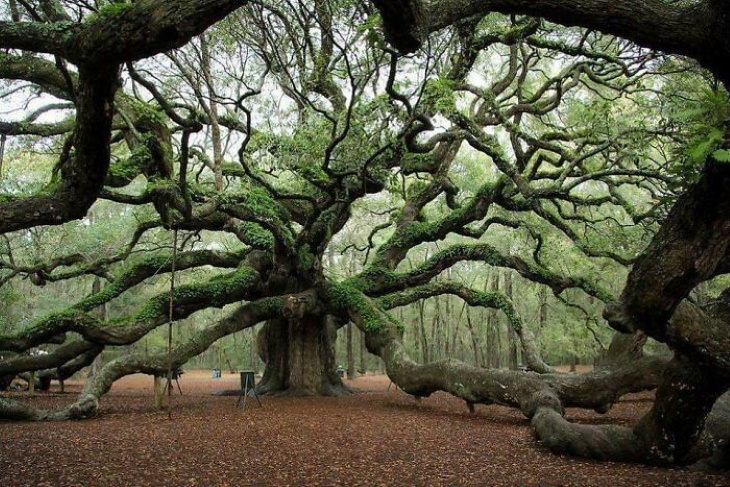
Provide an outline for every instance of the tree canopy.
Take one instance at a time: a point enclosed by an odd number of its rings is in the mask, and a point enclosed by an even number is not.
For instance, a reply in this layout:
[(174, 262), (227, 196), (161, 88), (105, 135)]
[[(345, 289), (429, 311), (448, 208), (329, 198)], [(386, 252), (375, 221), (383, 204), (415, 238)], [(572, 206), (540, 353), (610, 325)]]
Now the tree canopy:
[[(169, 373), (223, 338), (261, 323), (257, 348), (266, 365), (260, 393), (347, 394), (335, 370), (333, 347), (338, 329), (352, 321), (364, 334), (368, 350), (382, 359), (391, 380), (417, 398), (442, 389), (472, 404), (504, 404), (521, 409), (549, 448), (586, 457), (659, 463), (721, 462), (729, 439), (704, 420), (728, 415), (724, 394), (730, 384), (727, 274), (730, 269), (730, 169), (728, 77), (725, 66), (727, 12), (723, 2), (508, 2), (335, 2), (330, 0), (251, 2), (200, 0), (88, 3), (69, 0), (10, 0), (0, 15), (0, 74), (8, 118), (1, 121), (0, 178), (0, 290), (9, 300), (26, 278), (35, 288), (72, 289), (72, 298), (26, 324), (0, 330), (0, 350), (11, 352), (0, 364), (0, 376), (34, 371), (63, 379), (91, 364), (104, 349), (129, 348), (95, 372), (74, 404), (48, 412), (0, 397), (0, 418), (78, 419), (96, 414), (99, 400), (117, 378), (134, 373)], [(529, 372), (484, 367), (451, 359), (414, 361), (406, 324), (395, 311), (449, 295), (468, 306), (498, 311), (515, 338)], [(512, 278), (580, 315), (593, 335), (618, 329), (612, 348), (628, 340), (635, 350), (586, 375), (558, 373), (546, 362), (536, 332), (552, 326), (542, 308), (523, 314), (526, 297), (513, 293)], [(565, 406), (607, 410), (622, 394), (658, 387), (655, 408), (634, 428), (575, 425), (563, 418)], [(205, 316), (203, 324), (171, 350), (149, 353), (134, 347), (164, 325)], [(647, 336), (670, 346), (674, 358), (636, 352)], [(480, 285), (475, 280), (500, 269), (505, 286)], [(204, 315), (209, 308), (226, 308), (220, 318)], [(167, 273), (175, 277), (169, 289), (158, 278)], [(26, 354), (40, 346), (49, 354)]]

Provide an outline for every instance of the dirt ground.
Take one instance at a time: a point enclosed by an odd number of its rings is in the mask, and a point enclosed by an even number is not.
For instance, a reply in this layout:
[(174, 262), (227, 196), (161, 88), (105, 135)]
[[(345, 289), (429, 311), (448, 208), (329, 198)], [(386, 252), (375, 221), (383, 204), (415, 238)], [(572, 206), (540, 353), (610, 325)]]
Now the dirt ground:
[[(516, 411), (498, 406), (477, 406), (476, 415), (469, 414), (463, 402), (441, 392), (418, 403), (400, 391), (388, 390), (389, 380), (382, 376), (362, 377), (346, 383), (362, 392), (343, 398), (264, 397), (260, 408), (250, 397), (244, 410), (235, 408), (236, 398), (210, 395), (216, 391), (238, 387), (238, 376), (225, 373), (221, 379), (212, 379), (209, 371), (187, 371), (180, 380), (183, 395), (175, 394), (172, 400), (172, 418), (153, 407), (151, 377), (137, 375), (118, 381), (102, 402), (99, 417), (84, 421), (51, 423), (0, 422), (0, 486), (24, 486), (463, 486), (730, 486), (730, 477), (626, 464), (594, 462), (554, 455), (533, 438), (527, 420)], [(575, 409), (567, 412), (571, 420), (631, 425), (651, 404), (650, 394), (629, 396), (604, 417)], [(75, 394), (58, 394), (55, 382), (50, 393), (39, 393), (29, 401), (45, 407), (72, 401)], [(71, 382), (66, 391), (78, 391), (82, 384)]]

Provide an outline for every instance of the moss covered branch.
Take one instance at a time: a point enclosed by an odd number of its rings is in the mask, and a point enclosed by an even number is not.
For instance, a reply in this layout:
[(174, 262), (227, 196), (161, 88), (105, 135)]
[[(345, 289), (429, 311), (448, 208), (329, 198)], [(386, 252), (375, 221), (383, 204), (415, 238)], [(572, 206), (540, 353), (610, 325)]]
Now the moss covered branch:
[[(678, 355), (669, 366), (666, 359), (649, 357), (614, 368), (601, 369), (585, 374), (547, 374), (476, 368), (454, 360), (418, 364), (409, 357), (401, 342), (402, 331), (399, 325), (377, 306), (376, 302), (351, 287), (332, 285), (326, 291), (334, 313), (345, 313), (365, 334), (368, 350), (384, 359), (389, 378), (406, 392), (415, 396), (427, 396), (437, 391), (445, 391), (462, 399), (468, 404), (499, 404), (518, 408), (529, 418), (538, 438), (553, 451), (589, 458), (644, 462), (655, 464), (681, 464), (697, 460), (693, 448), (700, 436), (705, 418), (718, 398), (727, 387), (727, 380), (711, 379), (695, 365)], [(567, 406), (590, 408), (603, 413), (622, 394), (653, 388), (660, 382), (656, 405), (635, 428), (604, 426), (575, 425), (565, 419), (563, 409)], [(703, 398), (698, 401), (689, 399), (698, 395)]]
[(501, 254), (496, 248), (488, 244), (470, 244), (454, 245), (435, 254), (420, 266), (406, 273), (396, 273), (374, 264), (370, 266), (357, 276), (351, 279), (350, 283), (371, 296), (378, 296), (404, 290), (409, 287), (426, 283), (446, 269), (461, 261), (481, 261), (491, 266), (511, 268), (527, 279), (550, 287), (556, 295), (569, 288), (581, 289), (587, 294), (597, 298), (604, 302), (611, 302), (614, 298), (608, 291), (582, 277), (567, 277), (561, 276), (542, 266), (528, 262), (517, 256)]
[[(170, 292), (161, 293), (149, 299), (132, 315), (105, 322), (93, 316), (89, 312), (106, 301), (119, 290), (113, 286), (109, 286), (98, 293), (60, 313), (44, 318), (28, 329), (14, 336), (0, 338), (0, 349), (23, 351), (45, 342), (62, 333), (70, 331), (76, 332), (92, 343), (111, 345), (124, 345), (133, 343), (157, 327), (167, 322), (170, 297)], [(238, 301), (255, 297), (260, 280), (259, 273), (248, 267), (242, 267), (233, 272), (215, 277), (201, 284), (189, 284), (176, 287), (172, 297), (174, 319), (181, 319), (201, 309), (212, 307), (220, 307)]]
[(39, 421), (77, 419), (87, 418), (97, 414), (101, 396), (108, 392), (114, 381), (124, 376), (136, 373), (159, 374), (167, 371), (171, 362), (173, 368), (178, 368), (191, 358), (203, 352), (217, 340), (231, 334), (255, 325), (260, 322), (280, 314), (284, 303), (284, 296), (263, 299), (243, 305), (212, 326), (199, 331), (184, 343), (174, 348), (170, 356), (165, 350), (150, 356), (145, 353), (130, 353), (108, 363), (86, 383), (77, 400), (72, 404), (54, 411), (40, 409), (21, 402), (5, 398), (0, 398), (0, 418), (5, 419)]

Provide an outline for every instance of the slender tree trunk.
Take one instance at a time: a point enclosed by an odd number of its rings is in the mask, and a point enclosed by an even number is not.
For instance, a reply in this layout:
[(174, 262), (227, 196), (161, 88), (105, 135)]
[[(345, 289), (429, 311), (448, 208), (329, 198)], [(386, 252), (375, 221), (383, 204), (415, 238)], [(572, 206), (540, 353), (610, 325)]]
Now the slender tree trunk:
[(15, 22), (19, 22), (21, 17), (17, 6), (17, 0), (9, 0), (9, 8), (11, 16), (11, 19)]
[[(101, 368), (104, 365), (103, 352), (94, 359), (89, 368), (87, 379), (94, 376)], [(107, 309), (106, 302), (93, 311), (101, 320), (105, 321), (107, 318)], [(102, 288), (100, 278), (95, 275), (92, 285), (92, 295), (100, 292)], [(95, 217), (94, 213), (90, 211), (89, 213), (89, 217), (92, 223)], [(147, 343), (145, 340), (145, 347), (147, 347)]]
[(360, 375), (366, 375), (367, 369), (365, 360), (366, 354), (366, 348), (365, 337), (362, 331), (359, 335), (360, 348), (359, 359), (360, 366), (359, 371)]
[(456, 357), (456, 347), (457, 337), (463, 344), (462, 338), (459, 333), (465, 310), (468, 306), (464, 303), (456, 320), (452, 320), (450, 314), (447, 319), (447, 323), (452, 323), (455, 321), (451, 344), (452, 355)]
[(429, 355), (430, 361), (437, 360), (441, 350), (439, 346), (439, 342), (437, 332), (440, 322), (440, 312), (439, 297), (435, 297), (433, 300), (434, 304), (434, 312), (433, 317), (431, 321), (431, 326), (429, 348)]
[(420, 336), (421, 352), (422, 362), (425, 363), (429, 362), (429, 347), (427, 334), (425, 324), (425, 305), (423, 301), (420, 301), (417, 305), (419, 313), (419, 322)]
[[(512, 326), (507, 325), (508, 360), (509, 368), (515, 371), (519, 362), (518, 347), (518, 342), (519, 340)], [(505, 294), (512, 301), (513, 299), (513, 289), (512, 274), (510, 270), (505, 270), (504, 274)]]
[(353, 348), (353, 335), (352, 330), (353, 326), (352, 322), (348, 322), (346, 326), (346, 333), (347, 361), (347, 375), (348, 379), (355, 379), (355, 364)]
[(1, 133), (0, 138), (0, 182), (2, 182), (3, 178), (3, 167), (4, 155), (5, 151), (6, 135)]
[(211, 133), (211, 138), (213, 149), (213, 161), (214, 183), (216, 191), (222, 191), (222, 169), (223, 153), (220, 128), (218, 118), (218, 108), (216, 100), (216, 95), (213, 83), (214, 79), (211, 72), (210, 59), (210, 47), (205, 33), (200, 36), (201, 44), (201, 67), (205, 78), (206, 88), (209, 96), (208, 107), (208, 114), (210, 119)]
[[(488, 355), (487, 366), (493, 368), (499, 368), (501, 365), (502, 345), (501, 336), (501, 327), (497, 317), (497, 311), (489, 308), (486, 312), (487, 338), (487, 351)], [(499, 272), (495, 269), (486, 277), (484, 287), (490, 291), (495, 292), (499, 291)]]
[[(459, 320), (452, 320), (452, 313), (451, 298), (448, 296), (444, 296), (443, 315), (440, 316), (441, 320), (444, 325), (442, 328), (444, 333), (444, 358), (452, 358), (454, 351), (451, 342), (451, 336), (455, 337), (458, 330)], [(450, 280), (451, 278), (451, 273), (450, 269), (447, 269), (446, 274), (446, 278)], [(453, 329), (446, 324), (454, 323)]]
[(249, 352), (249, 364), (250, 368), (256, 372), (257, 370), (256, 355), (257, 357), (256, 350), (256, 336), (253, 327), (250, 331)]
[(154, 398), (154, 407), (159, 410), (163, 409), (164, 386), (165, 382), (162, 377), (155, 375), (153, 380)]
[[(233, 346), (233, 353), (236, 361), (236, 365), (240, 365), (243, 352), (242, 346), (239, 349), (237, 333), (232, 334)], [(237, 372), (231, 363), (229, 358), (229, 366), (232, 374)]]
[(466, 360), (466, 359), (468, 355), (467, 346), (463, 337), (463, 336), (460, 335), (458, 339), (458, 349), (454, 349), (459, 351), (454, 355), (458, 358), (457, 359), (462, 361)]
[(540, 290), (539, 294), (540, 300), (540, 311), (538, 315), (537, 322), (541, 330), (547, 323), (547, 288), (544, 286), (540, 286)]
[(470, 332), (472, 347), (473, 347), (474, 363), (474, 367), (479, 367), (483, 365), (480, 363), (479, 350), (479, 340), (475, 331), (474, 328), (471, 317), (470, 309), (467, 306), (466, 311), (466, 318), (467, 326)]
[(535, 342), (538, 347), (539, 345), (539, 337), (548, 322), (548, 308), (547, 304), (548, 298), (548, 294), (547, 290), (545, 286), (540, 286), (539, 291), (539, 299), (540, 301), (538, 317), (538, 329), (535, 334)]

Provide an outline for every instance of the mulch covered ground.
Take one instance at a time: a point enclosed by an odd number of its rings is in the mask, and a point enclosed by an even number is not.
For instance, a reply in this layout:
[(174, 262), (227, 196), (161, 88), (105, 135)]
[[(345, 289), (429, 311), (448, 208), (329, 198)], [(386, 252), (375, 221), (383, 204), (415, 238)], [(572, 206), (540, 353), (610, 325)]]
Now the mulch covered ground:
[[(118, 382), (103, 400), (98, 418), (77, 422), (43, 423), (0, 422), (0, 486), (242, 486), (246, 485), (347, 486), (434, 486), (438, 485), (521, 486), (730, 486), (730, 477), (625, 464), (591, 462), (551, 454), (534, 439), (527, 422), (517, 411), (495, 406), (479, 406), (472, 416), (462, 402), (442, 393), (418, 402), (399, 391), (386, 392), (389, 383), (386, 377), (362, 377), (348, 383), (363, 392), (344, 398), (263, 397), (263, 408), (249, 397), (245, 410), (235, 409), (236, 398), (211, 396), (213, 391), (236, 387), (238, 376), (224, 374), (223, 379), (211, 380), (209, 372), (188, 372), (179, 380), (184, 394), (173, 396), (173, 419), (152, 407), (152, 378), (134, 375)], [(617, 405), (606, 417), (572, 409), (568, 414), (574, 420), (630, 425), (651, 406), (649, 394), (633, 396)], [(74, 395), (51, 393), (29, 399), (39, 406), (58, 405), (73, 399)], [(66, 388), (78, 391), (80, 383)]]

